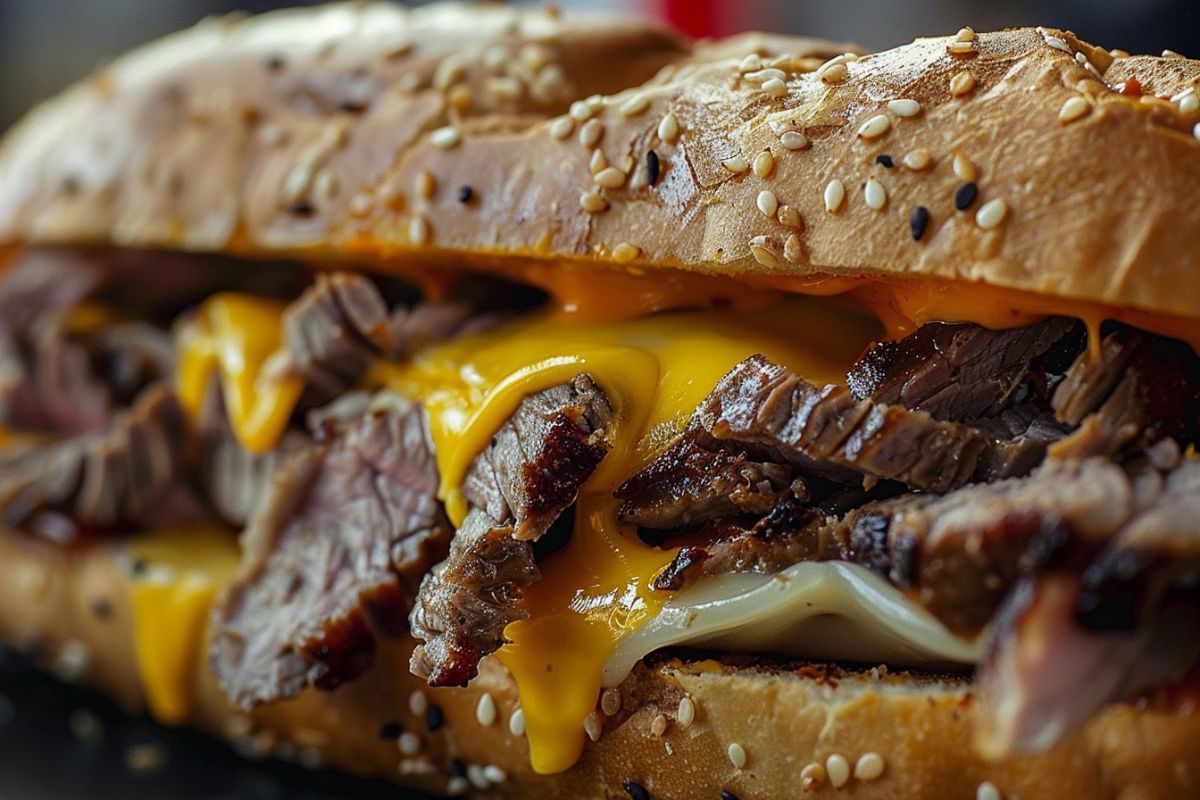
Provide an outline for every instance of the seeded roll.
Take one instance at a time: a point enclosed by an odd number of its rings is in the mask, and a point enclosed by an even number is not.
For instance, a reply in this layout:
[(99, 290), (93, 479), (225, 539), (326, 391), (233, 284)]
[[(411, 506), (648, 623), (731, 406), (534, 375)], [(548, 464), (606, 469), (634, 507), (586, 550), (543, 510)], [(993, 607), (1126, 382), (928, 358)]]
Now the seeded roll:
[[(129, 246), (387, 259), (392, 266), (428, 276), (461, 266), (514, 272), (518, 255), (544, 277), (570, 259), (596, 269), (671, 267), (780, 285), (815, 276), (963, 279), (1034, 293), (1195, 318), (1200, 299), (1191, 234), (1200, 224), (1191, 193), (1200, 180), (1194, 86), (1200, 63), (1172, 55), (1159, 58), (1110, 53), (1059, 30), (1027, 29), (931, 38), (861, 58), (827, 42), (752, 36), (695, 47), (653, 26), (488, 7), (403, 11), (386, 4), (357, 4), (209, 22), (119, 60), (34, 113), (8, 137), (0, 154), (0, 238), (11, 241), (112, 242)], [(1088, 216), (1058, 230), (1062, 207), (1088, 206)]]
[[(371, 672), (332, 693), (314, 691), (246, 714), (229, 706), (209, 671), (197, 663), (195, 724), (228, 739), (238, 750), (263, 756), (304, 752), (302, 762), (401, 782), (440, 794), (522, 798), (683, 798), (832, 796), (869, 799), (899, 797), (935, 800), (952, 797), (1059, 798), (1063, 797), (1190, 798), (1200, 789), (1200, 719), (1145, 707), (1113, 706), (1055, 748), (1041, 755), (986, 762), (971, 750), (969, 730), (975, 715), (969, 683), (960, 677), (845, 669), (823, 664), (757, 664), (749, 658), (716, 660), (664, 657), (638, 667), (618, 688), (606, 691), (589, 726), (599, 737), (570, 772), (548, 777), (531, 772), (515, 685), (497, 660), (484, 659), (479, 678), (466, 688), (429, 689), (407, 671), (411, 641), (398, 641), (383, 648)], [(35, 648), (61, 676), (93, 684), (133, 711), (144, 707), (144, 683), (136, 668), (128, 557), (120, 548), (95, 547), (70, 550), (5, 531), (0, 534), (0, 637)], [(1131, 747), (1131, 742), (1154, 742), (1154, 748)]]

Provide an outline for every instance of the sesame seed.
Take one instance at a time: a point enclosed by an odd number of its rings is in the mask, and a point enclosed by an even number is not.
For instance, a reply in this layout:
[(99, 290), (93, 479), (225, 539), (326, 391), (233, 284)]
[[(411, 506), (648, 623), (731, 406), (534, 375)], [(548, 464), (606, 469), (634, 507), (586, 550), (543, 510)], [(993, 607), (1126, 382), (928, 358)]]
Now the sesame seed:
[(975, 86), (975, 78), (972, 72), (963, 70), (957, 73), (950, 79), (950, 91), (952, 96), (959, 97), (969, 93)]
[(891, 120), (886, 114), (876, 114), (864, 122), (858, 130), (857, 134), (860, 138), (867, 139), (873, 139), (882, 135), (888, 131), (891, 125)]
[(373, 200), (371, 196), (363, 192), (357, 192), (351, 199), (349, 205), (349, 211), (352, 216), (359, 217), (367, 216), (371, 211), (373, 204)]
[[(620, 264), (627, 264), (638, 258), (641, 253), (640, 247), (624, 242), (617, 245), (614, 249), (612, 255), (614, 261)], [(597, 716), (596, 721), (598, 727), (599, 721)], [(594, 717), (594, 712), (588, 716)]]
[(763, 190), (758, 195), (756, 199), (756, 205), (760, 212), (769, 217), (773, 217), (778, 207), (778, 202), (774, 193), (768, 190)]
[(424, 692), (420, 690), (415, 690), (409, 695), (408, 707), (411, 713), (415, 716), (419, 716), (424, 715), (428, 707), (428, 703), (427, 698)]
[[(523, 86), (517, 79), (509, 77), (492, 77), (487, 80), (486, 87), (489, 94), (498, 101), (506, 101), (510, 102), (519, 100), (523, 92)], [(456, 95), (459, 90), (467, 91), (466, 97), (469, 97), (469, 89), (464, 85), (455, 86), (456, 99), (461, 99)]]
[(1190, 86), (1185, 89), (1171, 96), (1169, 101), (1177, 103), (1181, 101), (1187, 96), (1196, 94), (1196, 86)]
[(1162, 52), (1162, 58), (1175, 58), (1182, 59), (1186, 57), (1178, 52), (1170, 49), (1164, 49)]
[(508, 777), (507, 772), (502, 768), (494, 764), (489, 764), (483, 768), (483, 775), (491, 784), (497, 784), (505, 782)]
[(429, 705), (425, 715), (425, 721), (428, 728), (431, 732), (435, 732), (441, 728), (446, 720), (441, 706), (434, 704)]
[(460, 144), (461, 138), (459, 131), (455, 128), (451, 126), (446, 126), (433, 131), (430, 135), (430, 142), (437, 147), (444, 149), (452, 149)]
[(1200, 141), (1200, 121), (1193, 128), (1193, 134), (1196, 139)]
[(639, 93), (629, 98), (620, 106), (619, 111), (623, 116), (630, 117), (636, 116), (644, 112), (649, 106), (650, 102), (650, 98), (647, 94)]
[(647, 152), (646, 161), (646, 169), (647, 183), (651, 186), (656, 185), (660, 176), (660, 169), (661, 165), (659, 155), (652, 149)]
[(470, 787), (469, 783), (465, 777), (461, 776), (450, 777), (447, 783), (446, 790), (448, 795), (453, 796), (460, 796), (466, 794)]
[(980, 208), (976, 214), (976, 222), (979, 227), (985, 230), (989, 230), (995, 228), (1002, 222), (1008, 212), (1007, 205), (1004, 200), (1000, 198), (996, 198), (986, 203)]
[(784, 249), (784, 258), (791, 262), (798, 262), (803, 254), (799, 237), (796, 233), (791, 233), (785, 242)]
[(579, 141), (584, 147), (593, 148), (600, 140), (604, 132), (604, 125), (598, 120), (594, 119), (590, 119), (582, 125), (579, 134)]
[(592, 214), (602, 213), (609, 208), (609, 203), (603, 196), (593, 190), (580, 195), (580, 205), (585, 212)]
[(976, 33), (973, 28), (968, 26), (960, 29), (954, 38), (954, 41), (959, 43), (972, 42), (976, 40)]
[(564, 116), (557, 119), (551, 124), (550, 129), (551, 136), (559, 141), (564, 140), (571, 135), (575, 126), (575, 120), (569, 116)]
[(1076, 95), (1065, 101), (1058, 114), (1059, 121), (1065, 124), (1076, 120), (1090, 113), (1091, 107), (1086, 98)]
[(88, 708), (79, 708), (72, 711), (67, 718), (67, 726), (73, 736), (85, 745), (96, 745), (104, 738), (104, 727), (98, 716)]
[(778, 80), (782, 82), (786, 79), (786, 74), (783, 70), (775, 68), (764, 68), (744, 74), (744, 79), (750, 82), (763, 85), (772, 80)]
[(995, 785), (990, 782), (985, 781), (978, 786), (976, 793), (976, 800), (1001, 800), (1001, 794)]
[[(592, 711), (584, 718), (584, 729), (589, 739), (594, 742), (598, 741), (602, 732), (602, 726), (599, 715)], [(623, 245), (617, 245), (619, 249)]]
[(924, 206), (917, 206), (912, 212), (910, 216), (910, 228), (912, 236), (915, 241), (919, 241), (923, 236), (930, 220), (930, 211)]
[(727, 790), (722, 790), (719, 795), (720, 800), (741, 800), (736, 794), (731, 791)]
[(429, 239), (429, 225), (422, 215), (414, 215), (411, 219), (409, 225), (409, 237), (412, 244), (419, 246), (424, 245)]
[(864, 187), (864, 199), (868, 207), (874, 210), (881, 210), (886, 206), (887, 200), (887, 195), (884, 187), (876, 178), (870, 178), (866, 183)]
[(596, 174), (607, 167), (608, 163), (604, 153), (599, 147), (593, 150), (589, 163), (589, 169), (592, 175)]
[(817, 70), (817, 75), (824, 83), (831, 84), (837, 84), (843, 82), (846, 78), (848, 74), (848, 69), (844, 62), (839, 61), (832, 63), (828, 63)]
[(476, 719), (479, 724), (486, 727), (492, 725), (496, 719), (497, 713), (494, 700), (490, 693), (485, 692), (481, 695), (476, 708)]
[(854, 773), (854, 777), (859, 780), (866, 781), (871, 781), (877, 779), (883, 774), (884, 768), (884, 759), (877, 753), (871, 751), (860, 756), (855, 766)]
[(780, 206), (776, 216), (779, 223), (787, 227), (802, 230), (804, 226), (803, 220), (798, 210), (792, 206), (784, 204)]
[(750, 53), (742, 59), (738, 69), (741, 74), (753, 72), (762, 68), (762, 58), (756, 53)]
[(749, 248), (756, 261), (766, 267), (776, 269), (782, 266), (778, 256), (770, 247), (766, 237), (758, 236), (751, 241)]
[(776, 78), (773, 78), (763, 83), (761, 88), (764, 93), (771, 97), (778, 98), (787, 94), (787, 88), (786, 84), (783, 80)]
[(659, 713), (653, 719), (651, 723), (650, 730), (651, 735), (655, 738), (661, 738), (665, 733), (669, 724), (669, 721), (665, 714)]
[(379, 738), (384, 739), (395, 739), (404, 731), (398, 722), (392, 721), (382, 724), (378, 733)]
[(968, 209), (975, 202), (978, 192), (978, 188), (976, 184), (972, 182), (968, 182), (959, 185), (954, 192), (954, 204), (956, 208), (961, 211)]
[(957, 152), (954, 157), (952, 164), (954, 174), (960, 179), (967, 182), (972, 182), (976, 180), (976, 170), (970, 159), (961, 152)]
[(598, 185), (606, 188), (615, 189), (621, 187), (625, 182), (627, 177), (626, 174), (616, 167), (607, 167), (599, 172), (593, 177), (593, 181)]
[(807, 137), (802, 133), (795, 131), (786, 131), (780, 137), (781, 144), (786, 148), (793, 151), (804, 149), (809, 143)]
[(833, 179), (827, 185), (824, 190), (823, 197), (826, 210), (831, 213), (836, 213), (841, 207), (845, 198), (845, 188), (843, 182), (837, 179)]
[(821, 785), (826, 780), (826, 770), (821, 764), (813, 762), (806, 765), (801, 771), (801, 785), (804, 791), (809, 792), (813, 791)]
[(417, 734), (410, 731), (406, 731), (401, 733), (397, 740), (397, 746), (400, 752), (407, 756), (414, 756), (421, 752), (422, 747), (422, 743), (420, 738)]
[(735, 742), (730, 744), (727, 749), (727, 754), (735, 769), (743, 769), (747, 761), (747, 755), (743, 746)]
[(919, 102), (915, 100), (906, 98), (892, 99), (887, 104), (888, 110), (900, 117), (907, 118), (912, 117), (919, 113), (921, 109)]
[(154, 743), (132, 745), (125, 751), (125, 762), (127, 769), (133, 772), (146, 772), (158, 770), (165, 765), (167, 758), (167, 751), (163, 745)]
[(60, 679), (67, 682), (74, 682), (83, 677), (91, 661), (91, 651), (85, 643), (76, 639), (68, 639), (62, 646), (53, 664), (53, 670)]
[(914, 171), (921, 171), (929, 167), (932, 162), (932, 158), (931, 154), (927, 149), (919, 148), (905, 155), (902, 160), (904, 166)]
[(466, 774), (469, 781), (476, 789), (484, 790), (488, 789), (490, 784), (486, 776), (482, 765), (474, 764), (469, 764), (466, 769)]
[(615, 688), (608, 688), (602, 693), (600, 701), (601, 711), (608, 716), (613, 716), (620, 711), (621, 705), (621, 696), (619, 691)]
[(683, 728), (689, 727), (695, 719), (695, 705), (693, 700), (689, 696), (685, 696), (680, 700), (677, 712), (677, 722)]
[(887, 154), (881, 154), (875, 157), (875, 163), (880, 165), (887, 169), (891, 169), (895, 166), (892, 157)]
[(835, 789), (839, 789), (847, 783), (850, 777), (850, 768), (848, 763), (844, 756), (835, 753), (829, 756), (826, 760), (825, 768), (831, 784)]
[(676, 117), (673, 113), (667, 113), (660, 122), (657, 131), (660, 140), (667, 143), (674, 143), (678, 138), (680, 131), (680, 127)]
[(651, 796), (647, 789), (642, 785), (632, 780), (625, 780), (622, 785), (631, 800), (651, 800)]
[(468, 185), (462, 185), (458, 191), (457, 198), (460, 204), (466, 204), (470, 202), (474, 194), (472, 187)]
[(510, 715), (508, 727), (511, 734), (515, 737), (519, 737), (525, 735), (525, 724), (523, 710), (518, 708)]
[(584, 100), (577, 100), (570, 105), (569, 112), (570, 117), (580, 122), (588, 121), (597, 113), (597, 109), (591, 104)]
[(743, 173), (749, 170), (749, 164), (745, 157), (739, 155), (726, 159), (721, 162), (723, 167), (730, 172), (737, 174)]
[(963, 42), (955, 41), (948, 44), (946, 48), (948, 53), (953, 56), (966, 56), (976, 54), (976, 47), (974, 42)]

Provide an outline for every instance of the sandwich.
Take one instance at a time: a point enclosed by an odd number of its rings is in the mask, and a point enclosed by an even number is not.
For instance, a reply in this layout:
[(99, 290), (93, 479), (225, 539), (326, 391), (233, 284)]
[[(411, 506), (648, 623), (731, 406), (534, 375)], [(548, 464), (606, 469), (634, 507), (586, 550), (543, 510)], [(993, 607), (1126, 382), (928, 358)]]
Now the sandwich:
[(437, 795), (662, 800), (839, 796), (870, 798), (1195, 797), (1200, 790), (1200, 721), (1195, 717), (1200, 633), (1200, 358), (1199, 61), (1105, 50), (1058, 29), (963, 30), (868, 55), (847, 44), (760, 34), (695, 42), (643, 21), (563, 16), (554, 9), (360, 3), (210, 20), (117, 60), (26, 116), (0, 143), (0, 640), (160, 721), (225, 735), (241, 751), (397, 781)]

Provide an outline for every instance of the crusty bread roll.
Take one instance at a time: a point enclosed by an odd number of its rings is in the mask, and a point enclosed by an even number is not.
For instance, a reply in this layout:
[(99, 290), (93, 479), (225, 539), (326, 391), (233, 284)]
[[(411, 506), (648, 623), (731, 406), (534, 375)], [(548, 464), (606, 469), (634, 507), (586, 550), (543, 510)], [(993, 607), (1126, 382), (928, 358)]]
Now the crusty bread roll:
[[(620, 711), (603, 719), (603, 734), (568, 773), (542, 777), (531, 772), (525, 740), (510, 731), (511, 716), (518, 706), (514, 683), (497, 660), (484, 659), (480, 675), (468, 688), (428, 689), (407, 670), (410, 642), (385, 645), (369, 674), (330, 693), (310, 690), (293, 700), (263, 707), (248, 716), (228, 706), (207, 669), (196, 670), (198, 706), (194, 723), (229, 738), (242, 751), (261, 755), (303, 748), (306, 763), (321, 763), (357, 774), (386, 777), (439, 793), (468, 788), (453, 780), (451, 761), (461, 760), (472, 795), (597, 800), (621, 796), (624, 782), (635, 781), (657, 799), (716, 798), (725, 790), (742, 797), (807, 797), (803, 775), (810, 763), (823, 765), (808, 788), (812, 796), (928, 799), (973, 798), (981, 783), (993, 784), (1004, 798), (1120, 798), (1126, 800), (1194, 798), (1200, 790), (1200, 718), (1125, 706), (1111, 707), (1048, 753), (987, 763), (971, 750), (969, 730), (974, 715), (970, 687), (961, 677), (846, 670), (820, 664), (757, 665), (749, 659), (714, 660), (663, 658), (639, 667), (620, 687)], [(74, 649), (72, 677), (91, 682), (132, 710), (141, 707), (141, 687), (134, 663), (131, 609), (120, 548), (64, 549), (17, 533), (0, 533), (0, 638), (33, 646), (62, 671), (64, 649)], [(836, 792), (825, 764), (831, 756), (843, 756), (851, 770), (849, 780)], [(884, 771), (871, 781), (853, 775), (860, 758), (870, 752), (879, 755)], [(476, 712), (483, 693), (489, 694), (498, 714), (490, 725), (481, 725)], [(745, 767), (736, 770), (730, 758), (735, 744), (745, 753)], [(437, 705), (445, 721), (431, 731), (429, 707)], [(397, 743), (404, 732), (418, 747), (406, 754)], [(681, 720), (681, 701), (695, 712), (690, 725)], [(99, 602), (109, 609), (102, 619), (94, 612)], [(413, 712), (413, 692), (423, 699)]]
[[(491, 256), (675, 267), (774, 282), (785, 276), (886, 276), (976, 280), (1014, 289), (1194, 317), (1200, 305), (1192, 232), (1200, 226), (1192, 189), (1200, 183), (1200, 144), (1192, 133), (1200, 114), (1165, 100), (1200, 79), (1200, 62), (1171, 58), (1117, 58), (1064, 32), (1026, 29), (984, 34), (955, 49), (951, 37), (928, 39), (818, 71), (839, 45), (769, 36), (693, 47), (656, 28), (631, 22), (599, 22), (491, 7), (402, 11), (388, 5), (357, 4), (205, 24), (124, 57), (34, 113), (9, 136), (0, 153), (0, 239), (116, 243), (131, 246), (387, 259), (497, 267)], [(976, 182), (979, 199), (966, 212), (954, 209), (955, 187)], [(783, 69), (786, 83), (766, 85), (775, 73), (756, 71), (755, 51)], [(919, 242), (910, 233), (910, 215), (922, 205), (931, 217)], [(826, 211), (826, 187), (837, 180), (846, 194), (834, 212)], [(871, 178), (883, 189), (881, 209), (869, 208), (863, 189)], [(756, 207), (763, 191), (790, 212), (765, 214)], [(650, 150), (659, 160), (655, 185), (648, 187)], [(594, 171), (597, 148), (608, 166)]]
[[(431, 280), (465, 266), (547, 284), (569, 269), (598, 279), (616, 268), (635, 277), (655, 268), (692, 271), (777, 289), (826, 279), (964, 279), (1031, 293), (1196, 319), (1200, 313), (1197, 187), (1200, 183), (1200, 115), (1166, 99), (1200, 80), (1200, 62), (1174, 58), (1116, 57), (1060, 31), (1030, 29), (924, 40), (876, 55), (844, 57), (850, 46), (766, 35), (695, 44), (646, 23), (573, 19), (493, 6), (405, 11), (385, 4), (357, 4), (209, 22), (122, 58), (31, 114), (0, 143), (0, 244), (110, 245), (364, 263)], [(558, 777), (533, 774), (524, 740), (508, 728), (517, 703), (513, 682), (493, 658), (467, 689), (427, 690), (408, 672), (409, 642), (386, 645), (369, 674), (331, 693), (313, 692), (244, 715), (228, 706), (207, 669), (198, 666), (196, 724), (266, 753), (285, 742), (308, 749), (333, 767), (442, 791), (544, 798), (612, 798), (630, 781), (654, 798), (795, 797), (806, 791), (866, 798), (971, 798), (988, 782), (1005, 798), (1188, 798), (1200, 795), (1200, 719), (1152, 709), (1113, 706), (1047, 754), (985, 763), (971, 748), (972, 690), (963, 678), (666, 657), (639, 667), (621, 687), (621, 707), (575, 767)], [(93, 683), (133, 710), (145, 704), (120, 547), (65, 549), (9, 532), (0, 534), (0, 638), (29, 645)], [(978, 198), (967, 210), (955, 210), (956, 188), (976, 183)], [(490, 726), (476, 719), (485, 692), (499, 712)], [(428, 703), (441, 708), (445, 723), (431, 730)], [(918, 232), (909, 220), (918, 206), (930, 216)], [(838, 755), (852, 774), (839, 788)]]

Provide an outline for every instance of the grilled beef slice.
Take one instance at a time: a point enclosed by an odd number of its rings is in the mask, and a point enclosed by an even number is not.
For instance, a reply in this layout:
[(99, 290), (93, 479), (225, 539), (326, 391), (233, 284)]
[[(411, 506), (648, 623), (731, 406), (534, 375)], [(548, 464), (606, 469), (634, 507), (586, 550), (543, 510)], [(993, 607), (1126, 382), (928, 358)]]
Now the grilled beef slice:
[(390, 311), (380, 290), (365, 276), (355, 273), (335, 272), (318, 274), (313, 285), (288, 307), (284, 316), (285, 347), (292, 367), (304, 375), (312, 391), (324, 401), (332, 400), (357, 383), (374, 358), (399, 359), (435, 340), (448, 338), (486, 325), (487, 319), (474, 314), (470, 306), (454, 303), (427, 303)]
[(192, 519), (197, 510), (180, 485), (185, 424), (183, 413), (169, 391), (157, 384), (143, 391), (130, 409), (117, 413), (107, 430), (76, 435), (33, 449), (14, 451), (0, 455), (0, 513), (6, 525), (24, 525), (45, 511), (64, 515), (80, 525), (100, 529), (126, 524), (153, 526)]
[(377, 633), (399, 635), (422, 574), (447, 552), (449, 528), (436, 497), (438, 477), (423, 409), (396, 395), (382, 392), (366, 404), (346, 403), (359, 413), (319, 418), (314, 442), (289, 456), (274, 474), (243, 536), (243, 561), (238, 577), (214, 607), (215, 634), (210, 655), (213, 667), (228, 695), (242, 708), (293, 696), (309, 685), (328, 690), (361, 674), (373, 662)]
[(1021, 328), (993, 330), (971, 323), (928, 323), (900, 341), (876, 343), (853, 365), (846, 378), (854, 397), (924, 411), (938, 419), (960, 422), (997, 415), (1009, 407), (1026, 400), (1045, 384), (1044, 375), (1037, 374), (1038, 361), (1058, 345), (1077, 349), (1079, 323), (1065, 318), (1051, 318), (1041, 323)]
[(504, 644), (503, 630), (508, 623), (528, 616), (519, 606), (520, 588), (538, 580), (533, 544), (571, 503), (609, 448), (605, 439), (611, 425), (612, 408), (607, 398), (587, 375), (526, 397), (483, 452), (475, 458), (462, 487), (471, 509), (452, 542), (450, 557), (424, 579), (409, 622), (414, 636), (421, 642), (412, 655), (411, 670), (436, 686), (463, 685), (477, 673), (478, 660)]

